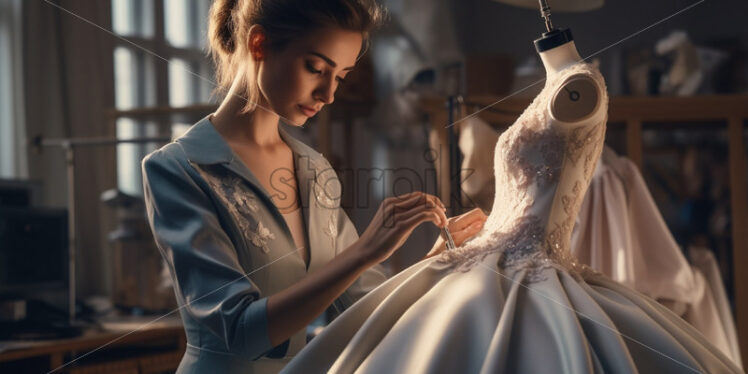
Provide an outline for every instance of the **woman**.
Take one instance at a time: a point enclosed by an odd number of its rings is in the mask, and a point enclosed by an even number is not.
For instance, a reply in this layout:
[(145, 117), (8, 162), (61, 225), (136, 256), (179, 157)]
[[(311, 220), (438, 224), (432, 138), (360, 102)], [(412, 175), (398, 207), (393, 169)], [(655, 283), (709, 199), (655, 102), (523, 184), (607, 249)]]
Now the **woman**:
[[(486, 217), (479, 210), (448, 220), (442, 203), (434, 196), (418, 192), (385, 199), (361, 238), (339, 204), (340, 184), (325, 157), (288, 135), (277, 125), (280, 120), (299, 126), (334, 99), (335, 90), (353, 68), (370, 32), (382, 19), (382, 10), (373, 1), (355, 0), (284, 1), (256, 0), (218, 0), (213, 4), (210, 17), (210, 43), (217, 70), (219, 88), (228, 88), (228, 93), (216, 112), (195, 124), (184, 136), (149, 155), (143, 162), (144, 185), (150, 223), (161, 252), (169, 265), (187, 337), (187, 350), (177, 372), (275, 372), (305, 345), (305, 327), (332, 304), (339, 312), (385, 279), (377, 265), (399, 248), (418, 225), (429, 221), (441, 228), (448, 225), (458, 245), (479, 231)], [(440, 239), (429, 254), (439, 253), (445, 246)]]

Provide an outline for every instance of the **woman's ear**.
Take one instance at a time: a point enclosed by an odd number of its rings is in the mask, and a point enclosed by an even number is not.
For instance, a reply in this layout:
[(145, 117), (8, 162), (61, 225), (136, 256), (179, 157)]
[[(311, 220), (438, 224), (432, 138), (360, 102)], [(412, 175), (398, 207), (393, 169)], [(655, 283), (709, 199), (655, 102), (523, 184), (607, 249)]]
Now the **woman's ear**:
[(265, 56), (265, 51), (266, 47), (265, 43), (266, 39), (266, 34), (264, 29), (259, 25), (254, 25), (250, 27), (249, 34), (248, 43), (249, 43), (248, 47), (250, 54), (255, 61), (261, 61)]

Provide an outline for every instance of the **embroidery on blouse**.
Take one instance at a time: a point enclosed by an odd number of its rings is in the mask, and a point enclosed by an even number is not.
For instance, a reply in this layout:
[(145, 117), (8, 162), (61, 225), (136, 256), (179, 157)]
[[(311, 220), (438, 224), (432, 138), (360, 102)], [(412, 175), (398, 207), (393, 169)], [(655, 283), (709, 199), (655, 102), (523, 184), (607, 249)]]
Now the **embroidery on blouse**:
[(324, 189), (319, 183), (315, 182), (313, 185), (315, 200), (315, 202), (319, 208), (333, 209), (337, 207), (337, 201), (330, 197), (329, 192)]
[[(553, 125), (543, 104), (548, 103), (553, 92), (572, 74), (585, 74), (597, 82), (603, 93), (601, 110), (607, 111), (607, 89), (600, 73), (589, 64), (576, 64), (550, 79), (543, 90), (510, 128), (498, 140), (494, 157), (496, 192), (494, 207), (481, 233), (455, 250), (443, 252), (435, 261), (450, 265), (453, 270), (467, 271), (493, 253), (500, 253), (496, 265), (499, 269), (516, 273), (521, 270), (525, 271), (523, 281), (532, 282), (544, 279), (543, 270), (556, 266), (567, 269), (575, 277), (594, 271), (577, 262), (569, 250), (571, 234), (586, 189), (589, 185), (597, 161), (602, 151), (607, 117), (585, 126), (567, 129)], [(560, 216), (549, 222), (555, 204), (559, 204)], [(547, 202), (547, 192), (558, 198), (558, 203)], [(542, 206), (537, 205), (536, 196), (546, 196)], [(577, 179), (560, 183), (563, 177), (573, 177)]]
[(331, 212), (328, 219), (327, 226), (323, 228), (323, 232), (330, 238), (331, 242), (331, 249), (335, 250), (336, 239), (338, 234), (336, 222), (335, 217), (335, 213)]
[(275, 235), (266, 228), (262, 223), (263, 222), (257, 221), (257, 227), (255, 231), (249, 231), (249, 235), (250, 239), (255, 246), (262, 248), (263, 252), (268, 253), (269, 249), (267, 245), (268, 240), (275, 240)]
[(341, 186), (336, 173), (328, 163), (323, 160), (311, 160), (310, 164), (315, 170), (316, 177), (312, 186), (315, 203), (317, 207), (325, 210), (328, 214), (327, 222), (323, 225), (322, 232), (329, 237), (331, 248), (335, 249), (336, 241), (338, 235), (337, 222), (337, 213), (341, 198)]
[(234, 222), (241, 231), (245, 238), (249, 240), (252, 244), (258, 247), (265, 253), (269, 253), (269, 249), (268, 242), (276, 239), (275, 235), (258, 219), (257, 214), (259, 210), (259, 204), (256, 197), (252, 193), (248, 191), (243, 180), (237, 176), (231, 175), (225, 172), (218, 173), (194, 164), (192, 165), (201, 175), (218, 197), (229, 212)]

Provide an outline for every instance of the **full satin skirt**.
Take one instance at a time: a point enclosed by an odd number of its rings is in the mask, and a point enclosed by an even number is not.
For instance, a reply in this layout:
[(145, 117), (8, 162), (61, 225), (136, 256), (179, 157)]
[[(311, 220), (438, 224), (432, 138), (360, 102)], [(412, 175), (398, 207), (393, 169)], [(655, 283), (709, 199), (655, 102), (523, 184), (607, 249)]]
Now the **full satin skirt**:
[(285, 367), (283, 372), (384, 373), (657, 373), (678, 372), (737, 373), (741, 371), (695, 329), (675, 314), (652, 299), (597, 274), (574, 275), (559, 266), (549, 267), (529, 278), (527, 270), (503, 271), (496, 266), (500, 253), (491, 253), (468, 271), (453, 271), (448, 264), (437, 261), (438, 256), (417, 263), (390, 279), (360, 300), (335, 320)]

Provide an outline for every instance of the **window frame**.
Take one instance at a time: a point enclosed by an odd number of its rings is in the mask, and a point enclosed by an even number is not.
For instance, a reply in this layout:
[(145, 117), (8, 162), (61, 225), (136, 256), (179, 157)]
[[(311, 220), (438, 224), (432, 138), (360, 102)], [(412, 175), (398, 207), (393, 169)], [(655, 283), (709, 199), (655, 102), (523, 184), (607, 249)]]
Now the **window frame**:
[[(127, 49), (137, 56), (134, 87), (136, 99), (130, 108), (115, 108), (115, 112), (142, 109), (152, 107), (177, 108), (170, 105), (170, 76), (169, 68), (173, 59), (180, 59), (187, 63), (192, 73), (200, 75), (213, 70), (212, 62), (205, 50), (202, 33), (200, 27), (188, 28), (195, 32), (190, 36), (191, 42), (184, 46), (176, 46), (171, 44), (168, 38), (165, 15), (167, 0), (129, 0), (133, 19), (142, 20), (127, 29), (136, 30), (143, 28), (153, 31), (144, 36), (136, 33), (120, 34), (114, 30), (114, 14), (112, 18), (112, 30), (118, 37), (113, 44), (112, 54), (119, 48)], [(136, 137), (157, 136), (171, 136), (174, 122), (167, 116), (146, 119), (128, 116), (124, 116), (114, 119), (115, 133), (119, 130), (120, 123), (119, 118), (127, 118), (133, 121), (135, 128), (131, 135)], [(139, 165), (141, 158), (154, 149), (154, 144), (118, 145), (117, 157), (133, 157), (138, 161), (128, 165)], [(207, 22), (207, 14), (200, 8), (211, 3), (204, 0), (189, 0), (184, 2), (188, 16), (188, 25), (199, 25), (199, 22)], [(141, 182), (120, 180), (120, 161), (117, 165), (117, 187), (128, 193), (143, 194)], [(210, 104), (201, 100), (202, 92), (201, 79), (197, 78), (199, 83), (190, 82), (189, 105)], [(159, 134), (154, 135), (150, 128), (154, 123)], [(151, 6), (151, 10), (144, 10), (141, 6)], [(152, 105), (148, 105), (147, 101), (152, 96)], [(152, 26), (143, 23), (152, 21)], [(112, 89), (117, 90), (115, 81)], [(136, 175), (141, 175), (138, 167)]]

